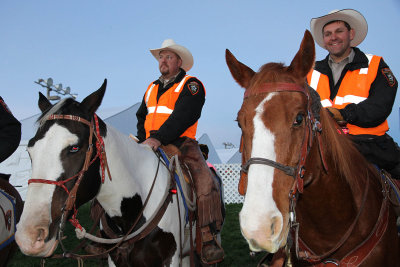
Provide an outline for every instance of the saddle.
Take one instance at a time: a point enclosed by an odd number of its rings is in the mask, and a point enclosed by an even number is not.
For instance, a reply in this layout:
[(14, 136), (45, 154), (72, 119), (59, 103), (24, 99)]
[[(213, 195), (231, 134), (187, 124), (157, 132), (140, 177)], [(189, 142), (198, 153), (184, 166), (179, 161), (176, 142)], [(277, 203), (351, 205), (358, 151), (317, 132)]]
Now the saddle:
[[(179, 162), (181, 167), (183, 176), (187, 184), (191, 185), (192, 189), (193, 189), (191, 193), (193, 193), (194, 192), (193, 181), (188, 168), (183, 162), (182, 159), (182, 154), (178, 147), (175, 146), (171, 144), (165, 146), (163, 145), (162, 144), (161, 149), (164, 151), (168, 158), (168, 160), (171, 160), (176, 154), (178, 157), (180, 162)], [(192, 198), (193, 200), (193, 195)]]

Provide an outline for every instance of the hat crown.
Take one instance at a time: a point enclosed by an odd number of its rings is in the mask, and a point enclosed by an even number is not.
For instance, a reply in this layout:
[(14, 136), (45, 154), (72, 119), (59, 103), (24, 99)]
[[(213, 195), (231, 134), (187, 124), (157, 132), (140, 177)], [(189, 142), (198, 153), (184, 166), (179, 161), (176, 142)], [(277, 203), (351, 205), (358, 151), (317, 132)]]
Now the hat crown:
[(168, 47), (174, 45), (176, 45), (175, 41), (172, 39), (167, 39), (165, 40), (164, 40), (161, 47), (163, 48)]
[(175, 53), (179, 56), (182, 61), (182, 66), (180, 67), (186, 71), (189, 71), (192, 67), (194, 62), (193, 61), (193, 57), (190, 51), (186, 48), (185, 47), (175, 43), (176, 42), (172, 39), (165, 39), (162, 43), (161, 48), (154, 49), (150, 49), (150, 51), (154, 57), (158, 60), (159, 54), (162, 50), (167, 50), (171, 51)]
[(329, 14), (332, 14), (340, 11), (341, 10), (335, 9), (331, 11), (330, 10)]

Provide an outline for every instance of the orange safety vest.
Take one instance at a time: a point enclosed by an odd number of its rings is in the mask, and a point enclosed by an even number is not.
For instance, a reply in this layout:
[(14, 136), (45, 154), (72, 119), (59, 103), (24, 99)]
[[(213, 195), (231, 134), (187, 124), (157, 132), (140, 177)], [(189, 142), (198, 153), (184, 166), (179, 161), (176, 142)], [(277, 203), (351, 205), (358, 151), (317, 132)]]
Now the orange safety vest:
[[(152, 83), (148, 86), (144, 97), (147, 108), (147, 113), (144, 125), (145, 130), (147, 139), (150, 135), (150, 131), (158, 130), (170, 116), (174, 110), (176, 102), (179, 96), (182, 91), (183, 87), (188, 79), (193, 78), (192, 76), (186, 75), (179, 83), (175, 83), (172, 87), (162, 94), (157, 103), (157, 97), (159, 85)], [(194, 139), (196, 134), (198, 121), (192, 125), (179, 137), (188, 137)]]
[[(332, 101), (330, 98), (330, 89), (328, 76), (315, 70), (310, 71), (307, 76), (307, 80), (310, 86), (316, 90), (319, 94), (321, 99), (321, 103), (323, 107), (332, 107), (342, 109), (349, 104), (352, 103), (358, 104), (368, 98), (371, 85), (376, 78), (381, 57), (373, 55), (367, 54), (366, 55), (369, 61), (369, 65), (368, 68), (363, 68), (352, 71), (348, 70), (343, 78), (336, 96)], [(347, 125), (350, 134), (357, 135), (365, 134), (381, 136), (389, 130), (387, 119), (383, 123), (375, 127), (369, 128), (364, 128), (348, 123)]]

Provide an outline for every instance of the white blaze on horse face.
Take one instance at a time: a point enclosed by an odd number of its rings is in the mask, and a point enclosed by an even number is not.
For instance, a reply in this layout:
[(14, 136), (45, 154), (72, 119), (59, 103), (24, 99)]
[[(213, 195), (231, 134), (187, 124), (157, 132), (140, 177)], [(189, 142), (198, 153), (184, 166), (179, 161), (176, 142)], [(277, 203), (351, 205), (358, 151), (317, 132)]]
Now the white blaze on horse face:
[[(40, 183), (29, 184), (23, 211), (20, 221), (17, 226), (16, 241), (24, 254), (35, 256), (45, 256), (50, 253), (55, 249), (55, 237), (48, 241), (44, 242), (48, 235), (49, 225), (51, 222), (51, 203), (55, 185)], [(29, 147), (28, 150), (32, 160), (32, 179), (39, 179), (56, 180), (64, 171), (60, 157), (61, 151), (68, 146), (76, 144), (79, 141), (77, 136), (58, 124), (54, 124), (49, 129), (42, 139), (36, 141), (33, 147)]]
[[(240, 224), (242, 233), (248, 242), (251, 250), (256, 251), (266, 250), (273, 253), (277, 251), (281, 243), (281, 234), (283, 217), (273, 199), (272, 192), (272, 187), (274, 172), (274, 168), (263, 164), (253, 164), (249, 166), (248, 175), (248, 181), (246, 194), (244, 204), (240, 214)], [(268, 129), (264, 123), (262, 118), (264, 111), (264, 105), (277, 93), (271, 93), (255, 108), (256, 114), (253, 119), (254, 133), (252, 143), (251, 158), (259, 157), (276, 161), (276, 155), (274, 147), (275, 137), (273, 133)]]

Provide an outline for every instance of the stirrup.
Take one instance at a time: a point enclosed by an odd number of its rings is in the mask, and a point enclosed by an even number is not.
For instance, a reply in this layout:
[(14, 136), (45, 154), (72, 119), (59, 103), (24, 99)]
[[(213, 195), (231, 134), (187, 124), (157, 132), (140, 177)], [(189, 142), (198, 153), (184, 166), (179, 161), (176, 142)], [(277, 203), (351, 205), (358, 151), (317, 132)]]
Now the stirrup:
[(205, 226), (200, 229), (201, 233), (201, 245), (200, 258), (203, 263), (210, 265), (220, 262), (224, 259), (224, 251), (222, 247), (217, 240), (216, 236), (212, 234), (209, 226)]

